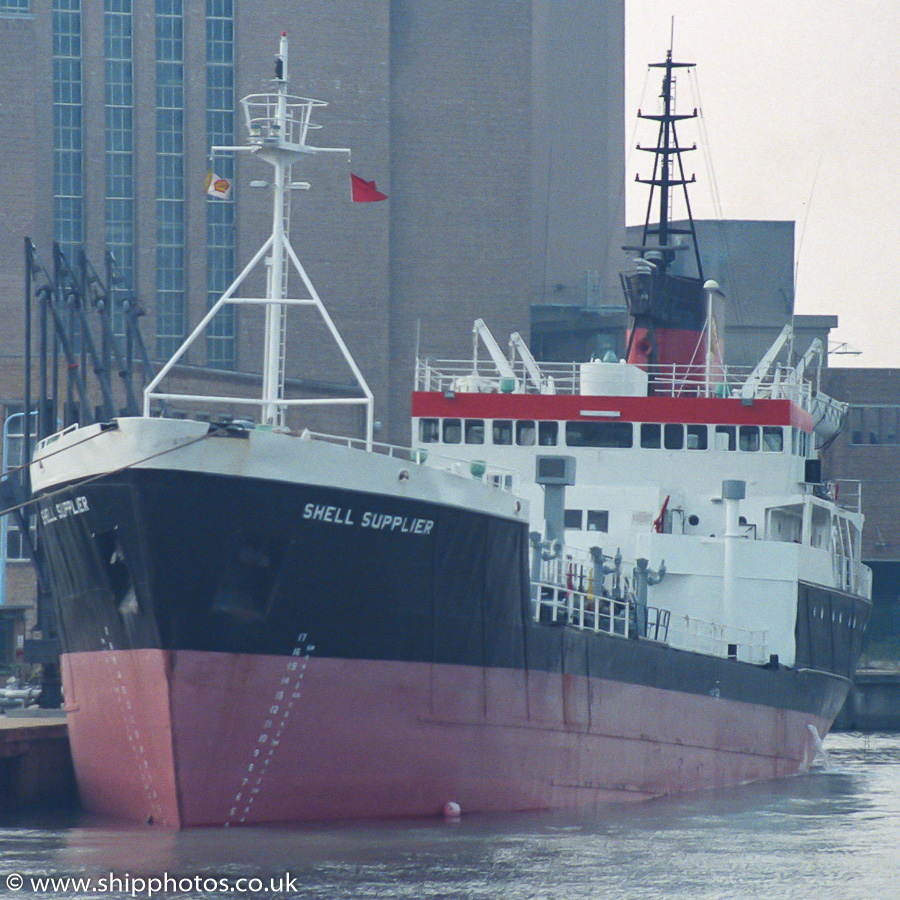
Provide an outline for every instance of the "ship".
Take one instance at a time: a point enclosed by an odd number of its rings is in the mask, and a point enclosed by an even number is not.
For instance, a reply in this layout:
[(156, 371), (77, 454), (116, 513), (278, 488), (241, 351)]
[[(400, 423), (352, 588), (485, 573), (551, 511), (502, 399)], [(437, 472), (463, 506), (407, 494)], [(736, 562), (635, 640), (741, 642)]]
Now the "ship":
[[(272, 92), (243, 100), (251, 153), (274, 168), (272, 235), (194, 333), (228, 302), (264, 303), (266, 335), (261, 397), (238, 399), (260, 417), (209, 422), (158, 415), (162, 383), (184, 346), (145, 389), (143, 415), (69, 427), (37, 443), (30, 470), (41, 542), (59, 615), (65, 707), (79, 795), (89, 812), (170, 827), (580, 808), (797, 774), (807, 769), (849, 691), (870, 608), (871, 576), (861, 562), (859, 496), (821, 481), (819, 449), (840, 427), (846, 409), (812, 386), (814, 349), (795, 366), (775, 362), (791, 342), (788, 330), (752, 371), (740, 373), (724, 364), (716, 284), (668, 272), (675, 249), (665, 231), (646, 236), (623, 283), (632, 318), (627, 358), (557, 366), (537, 362), (517, 334), (505, 356), (483, 322), (475, 322), (473, 361), (417, 360), (410, 448), (381, 445), (373, 440), (372, 395), (291, 246), (288, 211), (294, 160), (317, 151), (308, 138), (321, 102), (289, 94), (287, 36), (282, 35)], [(309, 304), (320, 312), (360, 383), (359, 392), (335, 402), (362, 404), (367, 418), (362, 440), (287, 428), (285, 387), (285, 311), (293, 304)], [(269, 271), (265, 298), (240, 298), (239, 283), (264, 258)], [(672, 186), (676, 153), (667, 147), (652, 180)], [(299, 275), (307, 295), (289, 297), (287, 272)], [(664, 66), (666, 99), (675, 65), (670, 54)], [(667, 99), (660, 127), (675, 127)]]

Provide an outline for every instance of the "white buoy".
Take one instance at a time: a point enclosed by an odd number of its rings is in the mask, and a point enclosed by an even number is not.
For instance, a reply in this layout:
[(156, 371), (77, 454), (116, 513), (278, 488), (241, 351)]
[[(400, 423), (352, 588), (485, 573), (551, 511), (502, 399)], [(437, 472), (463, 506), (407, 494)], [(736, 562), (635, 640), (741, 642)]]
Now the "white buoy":
[(443, 815), (445, 819), (452, 820), (458, 820), (461, 815), (461, 809), (460, 804), (454, 801), (448, 801), (443, 808)]

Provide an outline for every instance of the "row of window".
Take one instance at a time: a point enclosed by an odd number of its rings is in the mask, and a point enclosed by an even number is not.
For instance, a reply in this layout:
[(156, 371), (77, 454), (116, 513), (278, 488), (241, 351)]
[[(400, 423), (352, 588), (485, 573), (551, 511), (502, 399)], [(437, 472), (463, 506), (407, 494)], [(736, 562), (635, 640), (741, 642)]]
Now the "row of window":
[[(783, 452), (785, 448), (784, 431), (782, 426), (664, 424), (650, 423), (573, 421), (562, 423), (556, 421), (457, 419), (422, 418), (419, 422), (419, 439), (421, 443), (466, 444), (479, 445), (484, 444), (553, 447), (563, 445), (574, 448), (633, 448), (679, 450), (707, 450)], [(792, 434), (791, 453), (806, 457), (809, 447), (809, 435), (795, 430)]]
[[(156, 162), (155, 207), (157, 223), (156, 286), (157, 316), (156, 356), (167, 359), (186, 335), (185, 226), (184, 0), (155, 0), (156, 97)], [(134, 218), (135, 214), (133, 155), (135, 140), (133, 120), (133, 0), (103, 0), (104, 18), (105, 211), (106, 247), (113, 253), (122, 282), (129, 287), (135, 284)], [(71, 260), (83, 242), (83, 185), (82, 0), (53, 0), (54, 237)], [(207, 137), (211, 145), (234, 145), (233, 0), (206, 0)], [(234, 211), (230, 200), (209, 204), (207, 290), (210, 303), (233, 281), (235, 266)], [(235, 309), (229, 306), (214, 321), (208, 335), (208, 363), (224, 369), (235, 366)], [(0, 14), (28, 12), (29, 0), (0, 0)], [(225, 157), (216, 159), (217, 174), (233, 180), (233, 162)], [(113, 304), (113, 327), (118, 334), (125, 330), (120, 303)], [(122, 286), (110, 285), (114, 298), (121, 300), (126, 292)]]
[[(22, 404), (7, 404), (3, 421), (0, 425), (5, 433), (4, 440), (5, 458), (3, 462), (4, 471), (12, 471), (23, 465), (24, 451), (24, 432), (25, 418)], [(6, 560), (11, 561), (24, 561), (29, 559), (26, 542), (14, 516), (8, 515), (6, 519)], [(32, 450), (34, 445), (36, 422), (36, 416), (32, 414), (31, 423)], [(33, 519), (31, 525), (32, 540), (36, 539), (36, 519)]]
[(53, 113), (54, 135), (54, 237), (68, 256), (74, 259), (74, 251), (83, 241), (82, 194), (82, 119), (81, 21), (80, 0), (53, 0), (53, 71), (54, 93)]
[(105, 136), (106, 202), (105, 209), (107, 249), (114, 254), (122, 281), (120, 285), (110, 284), (109, 289), (115, 301), (112, 305), (112, 323), (115, 334), (124, 335), (125, 326), (122, 302), (128, 294), (127, 285), (134, 285), (134, 224), (133, 130), (132, 0), (106, 1), (104, 14), (105, 90)]
[[(207, 138), (211, 146), (226, 146), (235, 144), (234, 111), (235, 107), (233, 62), (234, 54), (232, 0), (207, 0), (206, 56), (207, 88)], [(207, 306), (212, 306), (233, 281), (235, 272), (234, 194), (231, 198), (210, 200), (207, 205)], [(220, 310), (210, 323), (207, 330), (207, 363), (218, 368), (231, 369), (236, 365), (236, 306), (229, 304)], [(217, 157), (214, 164), (216, 174), (234, 183), (234, 163), (232, 154), (224, 154)]]
[(183, 12), (181, 0), (174, 1), (156, 6), (156, 128), (157, 140), (156, 167), (156, 210), (157, 226), (156, 271), (157, 330), (156, 351), (159, 358), (170, 357), (181, 344), (186, 331), (184, 206), (185, 194), (184, 169), (184, 75)]
[(868, 404), (866, 405), (853, 405), (848, 412), (848, 427), (851, 443), (857, 445), (900, 445), (900, 406), (885, 404)]
[(0, 15), (13, 15), (26, 14), (30, 12), (30, 0), (0, 0)]

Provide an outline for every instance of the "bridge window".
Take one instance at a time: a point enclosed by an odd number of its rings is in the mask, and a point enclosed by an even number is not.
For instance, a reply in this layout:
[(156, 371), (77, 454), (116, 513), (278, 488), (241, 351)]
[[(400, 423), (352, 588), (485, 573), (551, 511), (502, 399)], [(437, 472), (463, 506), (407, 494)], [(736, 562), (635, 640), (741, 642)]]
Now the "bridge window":
[(586, 530), (590, 532), (608, 532), (608, 510), (594, 510), (566, 509), (564, 513), (564, 527), (568, 530)]
[(633, 428), (631, 422), (593, 422), (577, 421), (566, 423), (566, 442), (569, 447), (629, 448), (633, 446)]
[(419, 420), (419, 438), (422, 443), (437, 443), (439, 440), (439, 435), (438, 420), (433, 418), (424, 418)]
[(607, 532), (608, 528), (609, 512), (606, 510), (587, 510), (587, 531), (594, 531)]
[(518, 421), (515, 428), (516, 434), (516, 444), (522, 446), (531, 446), (535, 445), (536, 431), (535, 421)]
[(754, 452), (760, 450), (760, 435), (758, 426), (740, 426), (739, 433), (739, 449), (743, 451), (749, 451)]
[(708, 428), (704, 425), (687, 425), (687, 449), (692, 450), (706, 450), (708, 445)]
[(640, 427), (640, 447), (647, 449), (658, 449), (661, 445), (661, 438), (662, 430), (661, 425), (644, 423)]
[(443, 442), (446, 444), (457, 444), (461, 442), (462, 431), (460, 419), (443, 419)]
[(508, 420), (494, 420), (492, 428), (492, 440), (495, 445), (512, 445), (512, 422)]
[(568, 530), (583, 530), (583, 510), (577, 509), (566, 509), (564, 512), (564, 527)]
[(763, 426), (762, 441), (762, 447), (763, 451), (774, 452), (779, 452), (783, 451), (784, 447), (783, 431), (781, 427), (767, 426)]
[(558, 439), (558, 422), (552, 421), (538, 422), (538, 432), (539, 444), (542, 446), (556, 446)]
[(465, 444), (484, 444), (485, 436), (484, 421), (479, 419), (465, 420), (464, 432), (465, 432)]
[(684, 426), (680, 424), (666, 424), (664, 427), (664, 445), (665, 449), (682, 449), (684, 446)]
[(805, 432), (799, 429), (792, 429), (791, 441), (793, 454), (800, 457), (807, 457), (809, 448), (809, 435)]
[(720, 425), (715, 427), (715, 450), (723, 450), (732, 451), (737, 450), (736, 427), (729, 425)]

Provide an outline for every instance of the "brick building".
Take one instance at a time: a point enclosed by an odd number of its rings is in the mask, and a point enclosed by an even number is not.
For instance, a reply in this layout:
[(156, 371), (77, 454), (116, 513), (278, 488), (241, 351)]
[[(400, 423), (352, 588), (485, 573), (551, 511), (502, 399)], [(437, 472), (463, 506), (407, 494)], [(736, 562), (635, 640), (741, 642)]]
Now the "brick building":
[[(572, 4), (563, 0), (497, 0), (491, 3), (425, 0), (0, 0), (0, 140), (0, 203), (0, 407), (12, 414), (23, 404), (23, 237), (31, 236), (48, 271), (55, 240), (73, 262), (82, 246), (99, 271), (109, 250), (147, 312), (141, 328), (153, 359), (167, 359), (262, 242), (270, 229), (268, 198), (249, 183), (268, 176), (268, 167), (246, 157), (210, 156), (210, 146), (244, 143), (244, 124), (235, 111), (239, 97), (269, 90), (279, 33), (286, 29), (291, 41), (289, 73), (293, 92), (327, 101), (314, 143), (353, 149), (352, 170), (387, 192), (387, 203), (351, 204), (348, 165), (334, 157), (317, 157), (295, 167), (294, 178), (314, 185), (294, 200), (291, 240), (376, 397), (377, 439), (406, 444), (415, 341), (434, 356), (462, 356), (470, 346), (472, 320), (483, 316), (499, 334), (528, 333), (530, 305), (555, 284), (576, 284), (599, 267), (597, 234), (619, 233), (622, 225), (624, 138), (624, 0)], [(218, 318), (168, 386), (175, 390), (229, 381), (250, 393), (260, 354), (257, 314), (245, 310)], [(352, 376), (314, 321), (291, 322), (288, 375), (296, 389), (321, 394), (345, 390)], [(359, 434), (362, 418), (355, 411), (306, 416), (304, 426)], [(203, 189), (210, 169), (234, 182), (230, 200), (210, 200)], [(18, 563), (10, 563), (9, 596), (23, 592)], [(259, 288), (261, 273), (247, 283), (248, 293)], [(10, 559), (22, 550), (12, 535)]]
[(900, 370), (880, 368), (833, 368), (828, 372), (827, 389), (836, 398), (850, 403), (847, 427), (835, 440), (825, 455), (824, 476), (829, 479), (854, 479), (860, 482), (861, 507), (866, 519), (863, 534), (863, 559), (873, 570), (873, 617), (869, 631), (870, 643), (900, 659), (900, 489)]

